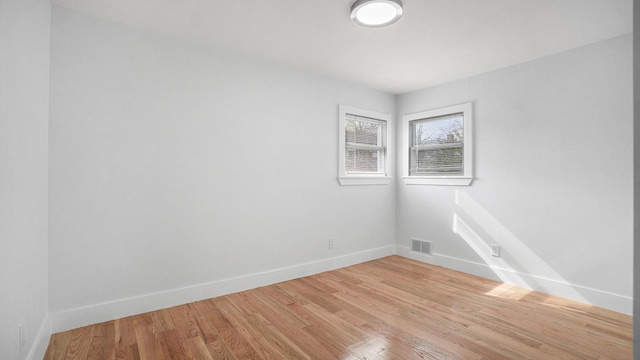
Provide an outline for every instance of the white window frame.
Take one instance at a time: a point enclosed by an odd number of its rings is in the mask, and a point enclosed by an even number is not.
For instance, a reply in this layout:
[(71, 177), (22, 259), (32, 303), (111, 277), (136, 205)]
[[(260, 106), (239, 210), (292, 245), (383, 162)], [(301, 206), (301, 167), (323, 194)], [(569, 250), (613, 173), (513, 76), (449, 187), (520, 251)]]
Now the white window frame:
[[(472, 103), (470, 102), (451, 106), (404, 115), (402, 125), (402, 139), (403, 143), (402, 148), (402, 178), (406, 185), (440, 185), (467, 186), (471, 184), (473, 180), (473, 124)], [(409, 175), (409, 169), (411, 145), (411, 122), (417, 120), (421, 120), (455, 114), (463, 113), (463, 174), (459, 175)]]
[[(343, 105), (339, 105), (339, 159), (338, 180), (341, 185), (385, 185), (390, 183), (392, 179), (388, 174), (389, 158), (388, 128), (392, 115)], [(347, 115), (351, 115), (368, 118), (383, 122), (380, 135), (383, 149), (384, 159), (383, 171), (379, 173), (348, 173), (346, 170), (346, 138), (345, 134), (346, 118)]]

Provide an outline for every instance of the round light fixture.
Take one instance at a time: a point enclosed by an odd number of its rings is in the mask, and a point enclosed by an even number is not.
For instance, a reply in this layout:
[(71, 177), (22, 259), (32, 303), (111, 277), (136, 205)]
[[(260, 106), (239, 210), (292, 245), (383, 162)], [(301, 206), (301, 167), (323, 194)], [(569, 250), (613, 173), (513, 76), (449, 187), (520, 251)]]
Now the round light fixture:
[(357, 24), (368, 27), (379, 27), (388, 25), (393, 23), (399, 19), (403, 12), (402, 4), (401, 0), (356, 0), (351, 7), (351, 19)]

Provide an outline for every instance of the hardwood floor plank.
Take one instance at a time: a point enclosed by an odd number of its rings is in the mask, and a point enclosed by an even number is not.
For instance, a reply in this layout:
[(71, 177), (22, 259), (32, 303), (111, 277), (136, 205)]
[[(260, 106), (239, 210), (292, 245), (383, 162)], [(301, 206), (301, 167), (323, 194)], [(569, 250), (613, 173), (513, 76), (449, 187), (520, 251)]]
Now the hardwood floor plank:
[(67, 331), (52, 335), (46, 352), (43, 360), (52, 360), (63, 359), (66, 350), (69, 343), (69, 339), (71, 335), (71, 331)]
[(106, 322), (106, 323), (95, 324), (93, 336), (87, 357), (87, 359), (115, 359), (115, 335), (114, 322)]
[(195, 350), (194, 355), (194, 359), (199, 360), (215, 360), (215, 359), (210, 352), (205, 343), (201, 337), (191, 337), (187, 341), (191, 342), (191, 347)]
[(385, 258), (298, 279), (224, 296), (107, 322), (52, 335), (45, 360), (72, 359), (160, 360), (167, 359), (237, 360), (248, 359), (354, 359), (411, 359), (466, 360), (509, 359), (527, 360), (540, 359), (629, 359), (632, 353), (631, 317), (620, 313), (395, 256)]
[(211, 303), (206, 301), (200, 301), (202, 302), (193, 303), (192, 306), (194, 310), (194, 319), (199, 332), (205, 344), (222, 341), (220, 334), (214, 325), (212, 320), (207, 315), (213, 310), (210, 306)]
[(259, 304), (264, 304), (261, 308), (268, 309), (268, 314), (273, 317), (274, 321), (278, 320), (290, 326), (295, 329), (302, 328), (311, 324), (310, 323), (299, 317), (289, 308), (290, 303), (283, 303), (271, 296), (272, 292), (266, 291), (272, 287), (257, 288), (254, 292), (249, 293), (255, 297)]
[(68, 342), (65, 353), (62, 358), (67, 359), (86, 359), (88, 354), (93, 336), (95, 325), (87, 326), (87, 327), (71, 330)]
[(161, 332), (174, 329), (176, 328), (171, 315), (171, 311), (176, 308), (171, 308), (169, 309), (164, 309), (156, 311), (150, 313), (152, 320), (153, 325), (156, 331)]
[(162, 360), (169, 358), (165, 356), (166, 352), (162, 345), (162, 339), (158, 336), (159, 334), (153, 324), (152, 318), (149, 313), (139, 315), (134, 318), (134, 326), (136, 342), (140, 359), (145, 360)]
[(242, 311), (241, 307), (236, 306), (237, 299), (233, 298), (234, 294), (227, 297), (215, 299), (217, 305), (221, 312), (227, 316), (235, 329), (237, 329), (241, 336), (248, 340), (249, 345), (253, 348), (260, 358), (267, 359), (284, 359), (286, 358), (280, 350), (280, 344), (274, 344), (269, 342), (265, 337), (270, 335), (261, 333), (256, 327), (261, 328), (267, 328), (260, 323), (261, 321), (255, 314)]
[(196, 311), (195, 320), (202, 336), (200, 337), (192, 337), (191, 339), (197, 346), (198, 353), (202, 352), (202, 346), (207, 349), (208, 356), (215, 360), (222, 359), (222, 360), (235, 359), (219, 332), (214, 326), (212, 321), (207, 316), (209, 308), (208, 302), (198, 302), (192, 304)]
[(162, 348), (163, 353), (167, 356), (164, 356), (169, 359), (181, 360), (192, 359), (195, 355), (184, 344), (181, 340), (176, 329), (169, 330), (163, 331), (157, 334)]
[(240, 333), (226, 317), (225, 317), (216, 304), (215, 299), (205, 301), (209, 304), (209, 312), (208, 312), (210, 321), (232, 353), (237, 359), (258, 359), (260, 358), (254, 350)]
[(119, 360), (130, 360), (139, 358), (138, 349), (136, 343), (136, 338), (134, 324), (134, 317), (126, 317), (128, 318), (119, 319), (114, 321), (115, 343), (115, 357)]
[(277, 328), (282, 335), (289, 339), (296, 339), (297, 345), (304, 354), (313, 354), (319, 358), (325, 358), (329, 359), (333, 357), (323, 344), (303, 330), (309, 323), (299, 321), (294, 312), (283, 306), (279, 303), (265, 296), (259, 296), (265, 293), (257, 291), (255, 292), (247, 292), (246, 295), (251, 301), (251, 306)]
[(190, 304), (183, 305), (174, 307), (167, 309), (170, 318), (171, 318), (174, 325), (174, 329), (184, 337), (190, 338), (195, 337), (202, 336), (202, 335), (195, 319), (193, 315), (194, 306)]

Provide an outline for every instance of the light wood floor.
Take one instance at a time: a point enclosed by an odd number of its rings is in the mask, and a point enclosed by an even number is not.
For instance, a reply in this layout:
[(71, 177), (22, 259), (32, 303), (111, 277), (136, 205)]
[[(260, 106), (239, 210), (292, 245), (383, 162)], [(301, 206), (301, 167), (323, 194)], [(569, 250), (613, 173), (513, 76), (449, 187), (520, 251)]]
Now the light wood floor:
[(632, 321), (630, 316), (440, 268), (396, 256), (392, 256), (362, 264), (243, 292), (81, 328), (52, 335), (45, 359), (356, 359), (632, 359)]

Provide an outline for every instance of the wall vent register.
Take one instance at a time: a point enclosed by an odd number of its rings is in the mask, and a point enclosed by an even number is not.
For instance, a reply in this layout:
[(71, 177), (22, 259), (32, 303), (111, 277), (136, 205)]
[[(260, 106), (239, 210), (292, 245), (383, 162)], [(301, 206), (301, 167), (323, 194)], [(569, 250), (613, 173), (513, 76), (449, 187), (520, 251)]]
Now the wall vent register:
[(432, 242), (423, 240), (412, 239), (411, 248), (412, 251), (427, 254), (431, 254)]

